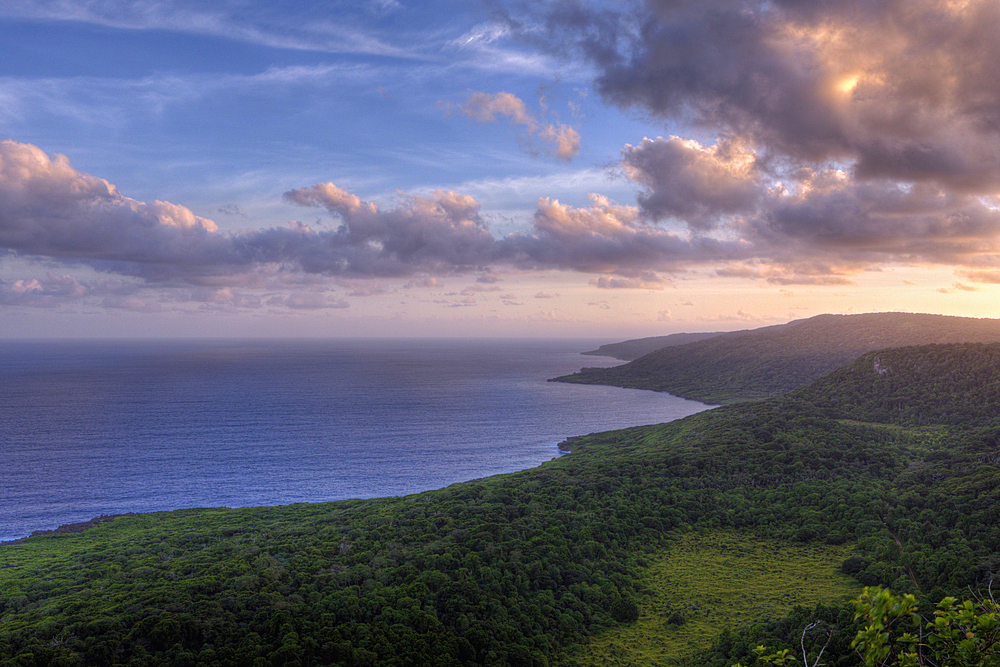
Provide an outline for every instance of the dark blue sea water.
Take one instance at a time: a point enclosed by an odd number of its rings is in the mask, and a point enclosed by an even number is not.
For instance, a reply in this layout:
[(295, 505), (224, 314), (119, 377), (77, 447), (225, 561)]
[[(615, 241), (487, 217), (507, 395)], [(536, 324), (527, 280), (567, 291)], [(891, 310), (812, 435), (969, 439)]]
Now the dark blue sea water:
[(669, 421), (705, 409), (702, 404), (655, 392), (546, 382), (549, 378), (587, 366), (615, 365), (620, 361), (577, 354), (598, 345), (597, 341), (428, 340), (2, 342), (0, 350), (0, 541), (104, 514), (212, 506), (240, 507), (410, 494), (476, 478), (533, 467), (560, 454), (555, 445), (569, 436), (640, 424)]

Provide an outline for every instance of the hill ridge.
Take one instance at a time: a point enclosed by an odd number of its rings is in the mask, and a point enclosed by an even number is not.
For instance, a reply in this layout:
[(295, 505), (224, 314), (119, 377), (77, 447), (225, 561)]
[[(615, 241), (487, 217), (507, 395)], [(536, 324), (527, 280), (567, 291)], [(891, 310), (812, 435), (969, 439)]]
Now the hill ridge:
[(584, 368), (577, 373), (552, 379), (556, 381), (619, 386), (655, 390), (713, 404), (731, 403), (775, 397), (803, 386), (873, 350), (915, 345), (972, 342), (1000, 342), (1000, 320), (913, 313), (887, 312), (860, 314), (826, 314), (744, 332), (733, 332), (652, 352), (625, 364), (608, 368)]
[(848, 418), (872, 422), (913, 426), (932, 424), (972, 426), (994, 421), (1000, 412), (1000, 343), (955, 343), (899, 347), (867, 352), (851, 363), (788, 395), (789, 399), (807, 402), (826, 417), (837, 419)]

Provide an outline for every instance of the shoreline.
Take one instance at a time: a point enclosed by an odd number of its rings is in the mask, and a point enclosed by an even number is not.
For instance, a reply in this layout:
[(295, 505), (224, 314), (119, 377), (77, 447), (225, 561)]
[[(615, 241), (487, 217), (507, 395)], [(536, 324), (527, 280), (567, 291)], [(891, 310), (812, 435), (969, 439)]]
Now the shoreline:
[(136, 512), (123, 513), (106, 515), (103, 514), (87, 521), (70, 523), (61, 525), (54, 529), (41, 529), (32, 531), (28, 536), (11, 540), (0, 540), (0, 546), (19, 544), (24, 544), (26, 540), (35, 537), (49, 535), (58, 535), (80, 533), (100, 524), (109, 522), (116, 518), (124, 516), (136, 516), (140, 514)]
[[(11, 545), (25, 544), (26, 540), (36, 537), (52, 535), (64, 535), (80, 533), (100, 524), (109, 522), (119, 517), (134, 516), (159, 512), (166, 512), (175, 511), (172, 509), (149, 512), (130, 512), (110, 514), (104, 514), (86, 521), (63, 524), (54, 529), (42, 529), (34, 530), (28, 536), (5, 540), (0, 540), (0, 547)], [(572, 452), (572, 448), (567, 446), (584, 436), (570, 436), (553, 446), (559, 453), (550, 461)], [(478, 482), (490, 478), (487, 476), (454, 483), (459, 484)], [(513, 471), (506, 473), (497, 473), (497, 475), (512, 474), (519, 471)], [(414, 492), (418, 494), (427, 492), (428, 490)], [(316, 502), (337, 502), (336, 501), (313, 501)], [(537, 467), (548, 461), (540, 462)], [(430, 489), (429, 491), (440, 490), (438, 489)]]

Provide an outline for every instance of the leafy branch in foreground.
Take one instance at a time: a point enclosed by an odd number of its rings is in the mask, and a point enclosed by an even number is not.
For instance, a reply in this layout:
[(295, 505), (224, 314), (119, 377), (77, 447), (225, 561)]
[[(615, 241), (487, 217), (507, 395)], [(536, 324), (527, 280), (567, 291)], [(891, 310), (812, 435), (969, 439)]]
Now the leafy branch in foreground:
[[(952, 597), (946, 597), (937, 604), (933, 619), (924, 620), (917, 611), (917, 602), (913, 595), (895, 596), (888, 590), (876, 587), (866, 589), (856, 603), (856, 618), (865, 618), (866, 626), (858, 634), (852, 644), (859, 652), (866, 664), (871, 666), (896, 665), (903, 667), (925, 666), (964, 667), (1000, 665), (1000, 607), (991, 595), (988, 599), (959, 601)], [(910, 623), (917, 634), (903, 629)]]
[[(919, 612), (917, 599), (911, 594), (895, 595), (882, 587), (866, 587), (855, 603), (855, 619), (865, 622), (851, 643), (866, 667), (994, 667), (1000, 665), (1000, 605), (993, 598), (961, 601), (947, 596), (937, 604), (932, 618), (923, 618)], [(789, 649), (773, 649), (760, 645), (755, 650), (758, 665), (773, 665), (780, 667), (797, 664)], [(816, 626), (815, 622), (806, 626), (802, 633), (802, 665), (817, 667), (833, 633), (829, 629), (827, 642), (810, 663), (805, 646), (806, 633)]]

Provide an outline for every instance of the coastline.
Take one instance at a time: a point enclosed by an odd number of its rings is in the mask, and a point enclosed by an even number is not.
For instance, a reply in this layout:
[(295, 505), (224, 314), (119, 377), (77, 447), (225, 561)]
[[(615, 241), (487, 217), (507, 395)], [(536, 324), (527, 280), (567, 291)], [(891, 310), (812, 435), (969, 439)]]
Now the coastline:
[(11, 540), (0, 540), (0, 546), (19, 544), (23, 544), (28, 539), (35, 537), (49, 535), (59, 535), (79, 533), (83, 532), (99, 524), (109, 522), (119, 517), (126, 516), (136, 516), (140, 514), (135, 512), (124, 513), (105, 515), (103, 514), (87, 521), (64, 524), (50, 530), (42, 529), (32, 531), (28, 536)]
[[(531, 468), (570, 450), (558, 444), (567, 436), (669, 421), (708, 407), (645, 391), (627, 394), (616, 388), (550, 383), (544, 380), (580, 368), (580, 341), (543, 340), (518, 345), (480, 341), (393, 342), (356, 344), (337, 342), (239, 345), (226, 341), (191, 344), (142, 344), (124, 349), (103, 344), (54, 344), (35, 356), (3, 352), (24, 371), (16, 374), (19, 402), (0, 430), (9, 462), (0, 473), (0, 485), (11, 492), (0, 525), (0, 544), (16, 543), (32, 536), (73, 532), (103, 514), (156, 512), (188, 507), (276, 506), (304, 502), (406, 495), (473, 479)], [(34, 425), (44, 422), (47, 436), (36, 439)], [(14, 374), (0, 379), (0, 385), (13, 387)]]

